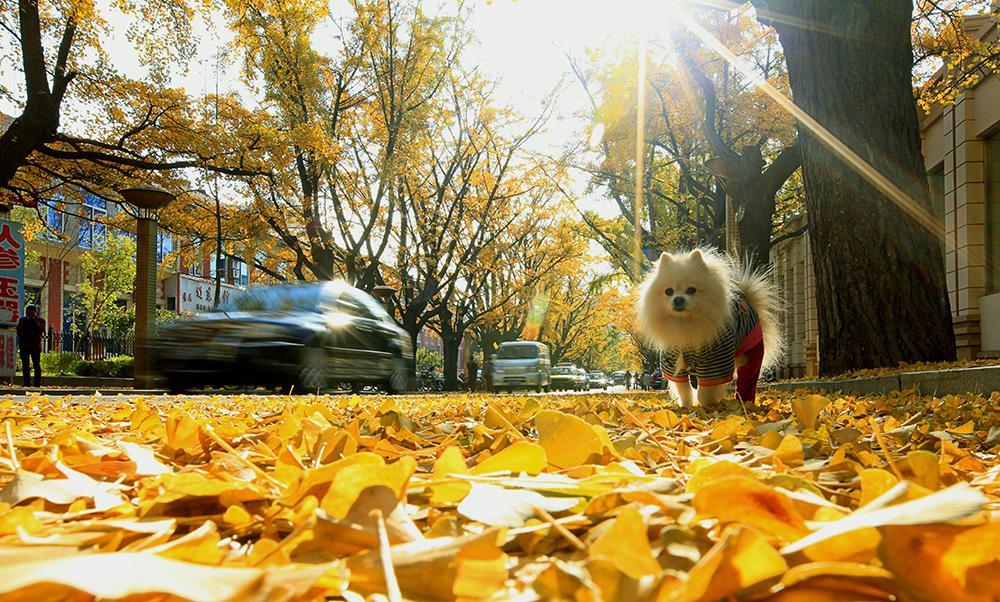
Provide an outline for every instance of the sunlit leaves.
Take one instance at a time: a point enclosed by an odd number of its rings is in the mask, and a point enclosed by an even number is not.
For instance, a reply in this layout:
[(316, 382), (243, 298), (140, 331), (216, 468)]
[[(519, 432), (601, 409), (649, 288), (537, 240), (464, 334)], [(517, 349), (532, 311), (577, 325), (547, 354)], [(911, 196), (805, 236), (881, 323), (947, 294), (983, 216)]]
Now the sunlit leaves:
[[(384, 594), (393, 579), (406, 599), (473, 599), (525, 597), (601, 600), (853, 600), (857, 599), (988, 600), (995, 590), (998, 531), (990, 513), (997, 470), (989, 433), (999, 421), (1000, 398), (811, 398), (806, 403), (823, 408), (813, 420), (801, 418), (802, 401), (795, 394), (765, 394), (746, 415), (667, 409), (660, 393), (635, 395), (545, 396), (302, 397), (212, 397), (195, 402), (178, 398), (74, 405), (42, 398), (0, 405), (0, 422), (11, 426), (10, 440), (0, 447), (0, 600), (53, 597), (157, 599), (167, 595), (190, 600), (267, 598), (276, 592), (293, 599)], [(388, 543), (388, 565), (380, 550), (380, 539)]]

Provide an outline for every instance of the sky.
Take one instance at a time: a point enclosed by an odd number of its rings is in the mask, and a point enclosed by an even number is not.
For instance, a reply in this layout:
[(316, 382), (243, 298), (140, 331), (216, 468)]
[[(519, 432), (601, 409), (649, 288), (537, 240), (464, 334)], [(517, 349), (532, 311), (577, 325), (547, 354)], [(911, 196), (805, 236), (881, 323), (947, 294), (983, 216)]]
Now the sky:
[[(464, 55), (466, 65), (480, 65), (481, 71), (498, 79), (497, 100), (530, 117), (540, 113), (544, 98), (558, 88), (556, 109), (545, 130), (531, 143), (530, 151), (557, 154), (568, 145), (586, 141), (589, 124), (581, 115), (589, 108), (586, 96), (570, 70), (567, 54), (582, 57), (588, 48), (617, 44), (634, 44), (635, 34), (665, 24), (679, 5), (678, 0), (466, 0), (472, 8), (470, 28), (475, 39)], [(198, 26), (203, 40), (196, 59), (187, 72), (176, 75), (173, 83), (196, 93), (212, 92), (216, 84), (215, 55), (232, 37), (232, 32), (217, 28), (212, 30), (203, 24)], [(123, 36), (129, 22), (120, 16), (116, 20), (111, 0), (98, 0), (98, 6), (117, 29), (105, 46), (116, 66), (129, 75), (141, 77), (142, 69), (135, 60), (131, 45)], [(586, 194), (586, 174), (579, 173), (572, 188), (581, 198), (581, 208), (606, 213), (612, 209), (599, 193)], [(234, 65), (223, 72), (218, 83), (220, 90), (240, 90), (239, 69)], [(5, 68), (0, 75), (0, 82), (12, 88), (20, 84), (21, 70)], [(423, 7), (429, 12), (454, 9), (455, 0), (424, 0)], [(17, 104), (0, 98), (0, 110), (11, 115), (21, 112)], [(334, 12), (345, 4), (342, 0), (331, 0)], [(63, 123), (71, 132), (73, 123)]]

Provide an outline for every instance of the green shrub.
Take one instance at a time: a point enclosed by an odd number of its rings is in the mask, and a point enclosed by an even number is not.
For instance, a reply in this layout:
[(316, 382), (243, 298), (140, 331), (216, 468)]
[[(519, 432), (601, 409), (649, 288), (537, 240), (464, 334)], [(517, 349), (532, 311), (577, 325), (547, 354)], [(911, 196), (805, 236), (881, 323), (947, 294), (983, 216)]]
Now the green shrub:
[(48, 375), (66, 375), (75, 374), (77, 365), (82, 361), (78, 354), (70, 352), (60, 352), (53, 351), (42, 353), (40, 357), (40, 361), (43, 374)]
[(80, 376), (95, 377), (132, 378), (134, 371), (134, 358), (127, 356), (118, 356), (104, 360), (99, 360), (89, 361), (81, 360), (75, 367), (75, 373)]
[(425, 348), (418, 348), (416, 354), (416, 366), (418, 371), (419, 371), (425, 368), (439, 368), (443, 366), (444, 361), (442, 355), (440, 354)]

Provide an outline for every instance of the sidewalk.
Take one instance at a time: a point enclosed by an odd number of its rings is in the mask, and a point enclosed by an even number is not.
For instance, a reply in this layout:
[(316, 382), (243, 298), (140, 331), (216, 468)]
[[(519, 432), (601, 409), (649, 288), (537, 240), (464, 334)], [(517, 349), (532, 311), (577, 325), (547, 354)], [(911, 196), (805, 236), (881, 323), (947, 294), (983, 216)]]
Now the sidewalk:
[(895, 391), (918, 390), (920, 394), (935, 396), (970, 393), (988, 395), (995, 391), (1000, 391), (1000, 366), (984, 366), (978, 367), (928, 371), (906, 372), (885, 376), (840, 380), (821, 380), (778, 382), (762, 385), (761, 389), (786, 391), (807, 390), (827, 392), (840, 392), (850, 394), (885, 394)]

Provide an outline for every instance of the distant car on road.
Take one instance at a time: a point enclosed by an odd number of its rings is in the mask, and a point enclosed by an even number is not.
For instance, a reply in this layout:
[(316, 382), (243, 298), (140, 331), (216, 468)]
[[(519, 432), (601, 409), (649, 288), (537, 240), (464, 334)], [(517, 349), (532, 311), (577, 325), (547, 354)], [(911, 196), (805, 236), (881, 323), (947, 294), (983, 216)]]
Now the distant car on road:
[(625, 383), (626, 371), (617, 371), (612, 373), (611, 378), (610, 384), (617, 386), (623, 386), (627, 383)]
[(580, 376), (580, 391), (588, 391), (591, 387), (589, 375), (585, 369), (581, 367), (577, 369)]
[(511, 391), (524, 388), (533, 389), (537, 392), (548, 391), (551, 384), (551, 374), (549, 350), (547, 345), (534, 341), (516, 341), (502, 343), (492, 358), (492, 382), (494, 390), (506, 390)]
[(662, 371), (658, 369), (651, 374), (650, 379), (650, 388), (653, 390), (660, 390), (664, 388), (665, 383), (663, 377)]
[(552, 390), (572, 390), (577, 391), (581, 390), (581, 379), (577, 367), (571, 363), (561, 363), (552, 368)]
[(176, 322), (162, 329), (156, 351), (156, 364), (171, 391), (179, 392), (194, 387), (224, 385), (258, 385), (277, 386), (304, 392), (313, 392), (347, 382), (358, 388), (367, 385), (379, 385), (396, 394), (409, 388), (415, 376), (412, 372), (413, 351), (410, 337), (370, 295), (341, 281), (329, 281), (312, 284), (254, 288), (238, 296), (215, 312)]
[(608, 377), (601, 371), (593, 371), (589, 373), (590, 383), (590, 389), (596, 389), (607, 390), (608, 386)]

